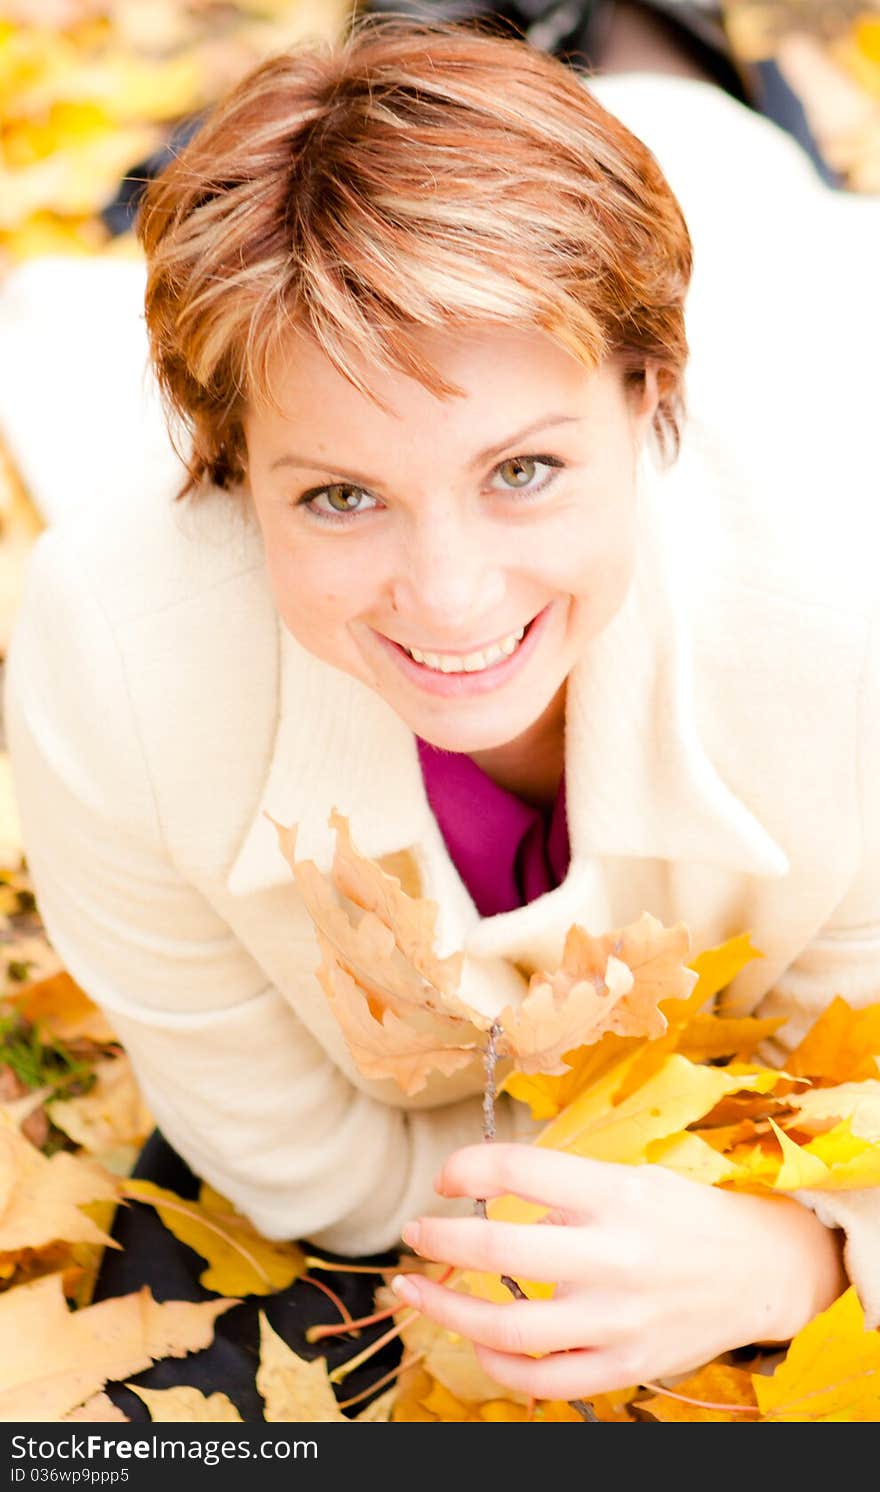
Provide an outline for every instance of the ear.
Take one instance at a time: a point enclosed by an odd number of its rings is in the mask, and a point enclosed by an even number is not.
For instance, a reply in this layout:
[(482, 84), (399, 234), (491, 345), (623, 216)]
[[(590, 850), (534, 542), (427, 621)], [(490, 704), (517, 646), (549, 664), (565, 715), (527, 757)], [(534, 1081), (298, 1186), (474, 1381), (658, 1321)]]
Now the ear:
[(662, 396), (666, 371), (655, 363), (650, 362), (645, 365), (643, 378), (633, 385), (631, 410), (633, 423), (633, 433), (640, 447), (643, 443), (650, 430), (659, 403)]

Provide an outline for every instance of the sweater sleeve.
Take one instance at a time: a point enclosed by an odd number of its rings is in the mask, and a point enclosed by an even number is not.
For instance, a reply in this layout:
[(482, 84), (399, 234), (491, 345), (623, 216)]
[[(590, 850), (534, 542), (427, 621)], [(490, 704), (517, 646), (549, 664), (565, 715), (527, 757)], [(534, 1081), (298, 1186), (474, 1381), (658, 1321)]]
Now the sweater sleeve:
[[(834, 997), (839, 995), (854, 1009), (880, 1002), (880, 609), (878, 605), (871, 626), (861, 684), (859, 748), (858, 766), (862, 823), (862, 849), (857, 874), (834, 915), (766, 994), (755, 1015), (785, 1017), (785, 1043), (766, 1042), (763, 1055), (779, 1066)], [(880, 1326), (880, 1186), (872, 1188), (828, 1191), (817, 1188), (795, 1192), (793, 1197), (810, 1208), (825, 1225), (845, 1231), (844, 1264), (861, 1300), (869, 1330)]]
[[(163, 842), (145, 758), (128, 694), (124, 664), (110, 624), (64, 543), (64, 525), (43, 535), (32, 552), (7, 662), (5, 713), (14, 784), (28, 866), (48, 937), (73, 978), (107, 1013), (129, 1055), (156, 1124), (192, 1169), (233, 1202), (267, 1238), (308, 1238), (321, 1247), (352, 1255), (394, 1247), (405, 1219), (422, 1212), (467, 1212), (467, 1200), (437, 1198), (431, 1181), (448, 1153), (482, 1134), (479, 1096), (412, 1113), (382, 1103), (356, 1089), (305, 1027), (225, 921), (175, 865)], [(499, 1102), (500, 1137), (512, 1139), (531, 1131), (521, 1105)]]

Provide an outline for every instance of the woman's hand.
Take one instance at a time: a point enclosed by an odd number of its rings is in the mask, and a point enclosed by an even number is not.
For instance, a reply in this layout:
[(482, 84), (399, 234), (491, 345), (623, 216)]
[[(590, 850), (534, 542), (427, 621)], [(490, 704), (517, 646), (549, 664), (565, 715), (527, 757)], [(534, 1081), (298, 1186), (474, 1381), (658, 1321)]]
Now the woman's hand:
[(692, 1181), (658, 1165), (631, 1166), (597, 1161), (531, 1145), (497, 1143), (469, 1146), (451, 1154), (435, 1181), (435, 1190), (446, 1196), (492, 1197), (510, 1193), (552, 1208), (537, 1225), (468, 1218), (423, 1217), (403, 1230), (403, 1238), (421, 1256), (465, 1269), (558, 1283), (552, 1299), (493, 1304), (410, 1274), (393, 1284), (397, 1294), (442, 1326), (473, 1340), (482, 1367), (501, 1384), (547, 1400), (583, 1397), (691, 1370), (733, 1347), (760, 1341), (787, 1341), (848, 1286), (840, 1255), (840, 1237), (793, 1199), (726, 1191)]

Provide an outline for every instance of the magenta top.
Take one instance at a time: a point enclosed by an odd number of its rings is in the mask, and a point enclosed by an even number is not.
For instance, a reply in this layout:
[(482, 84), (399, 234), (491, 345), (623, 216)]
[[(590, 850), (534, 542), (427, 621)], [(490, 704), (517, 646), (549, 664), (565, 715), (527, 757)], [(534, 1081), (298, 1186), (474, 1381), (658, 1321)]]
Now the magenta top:
[(481, 916), (486, 917), (518, 908), (559, 885), (568, 871), (570, 852), (565, 803), (565, 777), (563, 773), (553, 806), (539, 811), (497, 784), (466, 754), (440, 750), (416, 736), (420, 764), (428, 800), (451, 857)]

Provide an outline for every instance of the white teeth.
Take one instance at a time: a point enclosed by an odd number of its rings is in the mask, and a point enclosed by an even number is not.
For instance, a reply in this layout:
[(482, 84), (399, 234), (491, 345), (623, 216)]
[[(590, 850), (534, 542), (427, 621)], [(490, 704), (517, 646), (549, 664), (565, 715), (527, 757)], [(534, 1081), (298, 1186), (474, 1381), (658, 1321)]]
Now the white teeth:
[(525, 631), (525, 627), (521, 627), (517, 632), (511, 634), (500, 643), (479, 652), (459, 657), (451, 655), (439, 655), (414, 649), (405, 649), (416, 661), (443, 673), (480, 671), (491, 666), (502, 658), (510, 655), (515, 650)]

